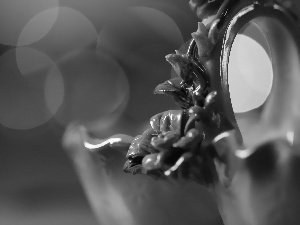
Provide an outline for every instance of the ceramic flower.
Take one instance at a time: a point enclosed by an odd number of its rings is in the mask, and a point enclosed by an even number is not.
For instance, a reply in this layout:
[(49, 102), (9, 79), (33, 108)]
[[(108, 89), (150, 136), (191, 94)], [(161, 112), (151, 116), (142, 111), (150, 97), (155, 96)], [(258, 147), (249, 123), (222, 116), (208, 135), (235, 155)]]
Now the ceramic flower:
[[(149, 154), (150, 152), (143, 151), (152, 147), (148, 145), (153, 131), (147, 131), (135, 139), (126, 135), (115, 135), (106, 139), (99, 139), (90, 137), (86, 128), (77, 124), (70, 124), (63, 137), (63, 144), (75, 167), (87, 198), (100, 224), (111, 225), (150, 225), (154, 224), (161, 225), (167, 224), (178, 225), (186, 224), (193, 225), (198, 225), (200, 220), (205, 224), (221, 225), (223, 224), (217, 210), (216, 203), (212, 201), (210, 193), (203, 188), (200, 184), (194, 183), (186, 184), (182, 182), (174, 183), (167, 179), (162, 179), (156, 180), (150, 177), (143, 175), (138, 175), (133, 176), (122, 171), (122, 166), (126, 159), (126, 154), (130, 145), (136, 149), (138, 140), (144, 139), (146, 145), (140, 146), (138, 154)], [(158, 174), (151, 172), (146, 174), (156, 178)], [(135, 172), (139, 173), (143, 171), (138, 171), (136, 166)], [(159, 125), (155, 122), (155, 126)]]

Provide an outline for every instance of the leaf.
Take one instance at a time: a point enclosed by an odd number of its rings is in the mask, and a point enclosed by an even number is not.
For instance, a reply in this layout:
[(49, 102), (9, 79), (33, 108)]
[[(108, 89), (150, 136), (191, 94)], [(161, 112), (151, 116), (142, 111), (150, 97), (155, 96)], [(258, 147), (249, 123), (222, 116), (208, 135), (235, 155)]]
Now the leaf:
[(193, 102), (190, 96), (181, 86), (182, 79), (180, 78), (173, 78), (175, 79), (168, 80), (165, 82), (157, 86), (154, 91), (154, 94), (165, 94), (173, 97), (175, 101), (181, 108), (186, 109), (191, 108), (189, 107), (193, 106)]
[(192, 80), (192, 71), (190, 66), (191, 62), (191, 61), (188, 56), (189, 55), (184, 54), (180, 54), (177, 50), (176, 53), (177, 54), (170, 54), (166, 56), (166, 60), (170, 63), (177, 74), (177, 75), (185, 81), (188, 82)]
[(155, 88), (154, 93), (155, 94), (160, 94), (162, 93), (158, 93), (156, 92), (176, 91), (183, 92), (181, 86), (181, 82), (184, 81), (180, 78), (174, 78), (169, 80), (168, 80), (161, 84), (160, 84)]

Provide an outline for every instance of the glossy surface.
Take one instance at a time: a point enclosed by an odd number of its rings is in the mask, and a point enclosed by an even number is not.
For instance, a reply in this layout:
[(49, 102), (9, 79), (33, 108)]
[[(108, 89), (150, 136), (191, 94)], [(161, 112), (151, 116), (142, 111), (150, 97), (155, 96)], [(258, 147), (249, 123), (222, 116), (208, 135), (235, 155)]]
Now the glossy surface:
[[(157, 86), (154, 93), (171, 95), (182, 109), (167, 111), (154, 116), (150, 120), (151, 127), (142, 134), (133, 139), (126, 156), (127, 160), (124, 166), (124, 171), (133, 174), (146, 174), (162, 182), (169, 178), (176, 184), (183, 180), (185, 184), (201, 184), (214, 191), (223, 220), (226, 225), (280, 225), (287, 222), (292, 225), (300, 224), (299, 211), (299, 187), (298, 162), (300, 105), (298, 101), (300, 79), (299, 34), (297, 30), (295, 18), (283, 7), (272, 1), (214, 1), (209, 10), (206, 1), (190, 1), (193, 8), (204, 22), (198, 24), (198, 30), (192, 34), (193, 39), (186, 54), (177, 52), (166, 57), (177, 73), (178, 77)], [(274, 77), (272, 89), (267, 100), (260, 109), (245, 115), (234, 115), (231, 105), (228, 85), (228, 66), (230, 52), (237, 34), (249, 21), (254, 21), (262, 30), (266, 31), (272, 54)], [(101, 143), (99, 153), (105, 153), (101, 150), (121, 140), (109, 139)], [(190, 216), (194, 223), (198, 218)], [(172, 188), (167, 193), (174, 193)], [(192, 224), (187, 220), (183, 223)], [(128, 141), (123, 143), (128, 146)]]
[[(171, 63), (178, 75), (183, 80), (180, 84), (186, 84), (181, 86), (168, 82), (169, 86), (173, 86), (172, 94), (175, 99), (187, 95), (186, 99), (192, 99), (193, 105), (181, 105), (184, 110), (188, 107), (188, 119), (185, 125), (184, 131), (180, 138), (169, 135), (158, 141), (153, 139), (150, 144), (160, 152), (145, 157), (141, 163), (147, 171), (162, 170), (164, 175), (175, 179), (179, 177), (192, 180), (213, 188), (217, 196), (220, 211), (225, 223), (229, 225), (248, 224), (282, 224), (288, 220), (290, 225), (299, 223), (296, 215), (298, 206), (296, 188), (299, 182), (292, 182), (298, 177), (293, 174), (298, 169), (293, 162), (299, 160), (294, 143), (294, 131), (297, 126), (289, 122), (299, 118), (299, 114), (294, 114), (299, 105), (295, 99), (298, 95), (299, 75), (300, 68), (297, 38), (299, 34), (292, 28), (296, 23), (287, 11), (282, 7), (271, 1), (267, 2), (262, 1), (254, 2), (239, 1), (227, 8), (226, 14), (216, 20), (208, 30), (204, 24), (199, 23), (198, 31), (192, 34), (194, 39), (187, 54), (183, 55), (178, 53), (167, 56), (167, 60)], [(247, 23), (256, 18), (260, 18), (256, 22), (260, 28), (267, 31), (267, 37), (272, 53), (274, 76), (274, 83), (268, 99), (256, 113), (257, 117), (254, 121), (251, 114), (234, 118), (228, 91), (228, 67), (230, 51), (235, 37), (240, 29)], [(188, 59), (198, 60), (202, 69), (199, 77), (192, 68), (196, 64)], [(155, 92), (168, 93), (172, 88), (168, 89), (162, 84)], [(218, 58), (221, 57), (221, 71), (217, 70), (219, 63)], [(286, 210), (280, 210), (285, 205), (289, 205)], [(275, 110), (276, 106), (280, 108), (279, 112)], [(287, 68), (292, 68), (288, 73)]]
[[(84, 190), (92, 208), (100, 224), (109, 225), (163, 225), (167, 224), (180, 225), (185, 224), (198, 225), (200, 220), (205, 224), (222, 225), (221, 219), (218, 215), (216, 204), (212, 199), (212, 194), (199, 184), (195, 183), (187, 183), (184, 181), (179, 181), (174, 182), (168, 179), (154, 179), (163, 174), (153, 173), (147, 173), (147, 176), (143, 175), (135, 175), (127, 174), (122, 171), (122, 164), (124, 164), (125, 156), (128, 149), (128, 139), (134, 139), (124, 135), (115, 135), (110, 138), (102, 140), (92, 138), (88, 134), (86, 128), (72, 123), (68, 128), (64, 135), (63, 142), (65, 148), (76, 168)], [(120, 145), (108, 144), (114, 138), (118, 138), (122, 139), (124, 145)], [(99, 148), (92, 150), (86, 148), (84, 143), (89, 143), (95, 146), (102, 144)]]

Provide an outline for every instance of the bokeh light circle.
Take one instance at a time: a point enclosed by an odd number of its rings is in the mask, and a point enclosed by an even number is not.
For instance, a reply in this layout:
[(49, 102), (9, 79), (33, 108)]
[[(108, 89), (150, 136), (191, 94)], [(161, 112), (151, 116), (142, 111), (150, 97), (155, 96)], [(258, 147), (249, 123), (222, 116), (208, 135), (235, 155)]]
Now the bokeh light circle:
[[(1, 32), (0, 39), (0, 43), (2, 44), (14, 46), (29, 43), (38, 39), (36, 35), (35, 37), (31, 36), (30, 39), (28, 36), (18, 43), (19, 37), (22, 31), (28, 22), (34, 17), (41, 12), (47, 9), (59, 6), (59, 0), (9, 0), (1, 3), (0, 12), (0, 28)], [(51, 18), (51, 21), (42, 21), (38, 23), (30, 24), (33, 25), (39, 25), (39, 29), (42, 22), (46, 22), (47, 26), (42, 29), (42, 33), (40, 30), (37, 35), (44, 34), (47, 30), (51, 29), (51, 25), (53, 22), (53, 18)], [(31, 25), (30, 30), (35, 29)]]
[(242, 34), (236, 35), (236, 37), (230, 53), (230, 62), (228, 66), (228, 79), (230, 95), (232, 105), (234, 113), (241, 113), (250, 111), (263, 105), (271, 91), (273, 80), (273, 75), (272, 64), (267, 52), (265, 50), (261, 45), (251, 38)]
[(84, 49), (79, 49), (68, 54), (59, 60), (59, 68), (61, 69), (66, 86), (66, 92), (63, 105), (56, 117), (57, 120), (63, 124), (67, 124), (73, 121), (79, 121), (86, 124), (91, 122), (102, 121), (104, 127), (117, 119), (122, 113), (126, 106), (129, 93), (129, 84), (125, 73), (120, 65), (113, 59), (107, 55), (98, 53), (92, 50)]
[(41, 12), (36, 15), (25, 25), (20, 34), (17, 45), (20, 46), (28, 45), (38, 41), (45, 37), (51, 29), (57, 20), (59, 8), (57, 7), (53, 7), (55, 8), (48, 9)]
[(72, 9), (68, 7), (61, 7), (57, 8), (52, 8), (45, 11), (41, 14), (41, 17), (47, 17), (47, 15), (56, 13), (58, 10), (58, 15), (55, 23), (45, 37), (39, 41), (32, 44), (31, 46), (35, 48), (43, 51), (57, 59), (61, 57), (67, 53), (75, 50), (76, 49), (83, 48), (91, 45), (95, 46), (97, 41), (97, 31), (95, 27), (89, 19), (79, 11)]
[(108, 52), (118, 59), (126, 57), (133, 52), (146, 45), (152, 44), (163, 43), (168, 46), (172, 46), (173, 51), (183, 44), (184, 42), (181, 32), (176, 23), (166, 14), (156, 9), (145, 7), (134, 7), (122, 12), (105, 24), (99, 34), (97, 44), (97, 50)]
[(173, 19), (163, 12), (156, 9), (145, 7), (134, 7), (124, 11), (114, 18), (111, 19), (101, 30), (98, 38), (97, 49), (98, 52), (104, 52), (108, 53), (125, 65), (131, 87), (130, 97), (126, 110), (126, 114), (137, 122), (148, 121), (151, 116), (161, 111), (176, 107), (175, 103), (171, 99), (166, 96), (157, 96), (153, 94), (155, 86), (170, 78), (171, 65), (165, 60), (165, 56), (182, 46), (184, 42), (181, 31)]
[(55, 64), (51, 58), (49, 57), (44, 53), (36, 49), (35, 49), (28, 47), (19, 47), (15, 49), (17, 66), (20, 72), (23, 76), (29, 76), (33, 75), (37, 72), (43, 70), (48, 69)]
[[(18, 47), (20, 48), (10, 50), (1, 56), (0, 61), (0, 123), (5, 126), (12, 129), (31, 129), (42, 125), (51, 119), (62, 103), (64, 93), (63, 82), (59, 69), (53, 61), (43, 53), (34, 49), (26, 47)], [(30, 65), (34, 65), (36, 58), (40, 58), (41, 67), (38, 67), (34, 70), (29, 70), (23, 63), (25, 74), (23, 74), (19, 69), (16, 57), (18, 51), (18, 62), (26, 62)], [(46, 100), (51, 95), (51, 105), (48, 105)], [(45, 87), (47, 87), (48, 91), (45, 91)]]
[(99, 30), (100, 30), (104, 22), (105, 21), (109, 18), (114, 16), (119, 13), (117, 12), (125, 9), (118, 2), (110, 0), (109, 1), (97, 0), (63, 0), (64, 5), (81, 12), (84, 15), (91, 21), (98, 31)]
[[(177, 44), (181, 44), (184, 43), (182, 35), (180, 29), (171, 17), (161, 11), (152, 8), (142, 7), (134, 7), (129, 10), (142, 21), (144, 22), (146, 26), (150, 31), (152, 33), (161, 35), (161, 38), (175, 46), (180, 46)], [(140, 32), (144, 32), (143, 28)]]

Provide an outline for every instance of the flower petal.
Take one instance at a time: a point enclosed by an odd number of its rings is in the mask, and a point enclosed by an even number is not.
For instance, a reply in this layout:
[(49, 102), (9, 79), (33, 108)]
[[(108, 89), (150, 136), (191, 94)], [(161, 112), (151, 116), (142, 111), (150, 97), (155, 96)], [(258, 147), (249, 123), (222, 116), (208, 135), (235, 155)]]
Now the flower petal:
[(176, 102), (181, 108), (186, 109), (190, 108), (193, 104), (193, 102), (191, 98), (187, 92), (183, 89), (181, 88), (181, 84), (180, 84), (182, 80), (181, 78), (175, 78), (170, 80), (169, 80), (157, 86), (154, 91), (154, 94), (165, 94), (173, 97)]

